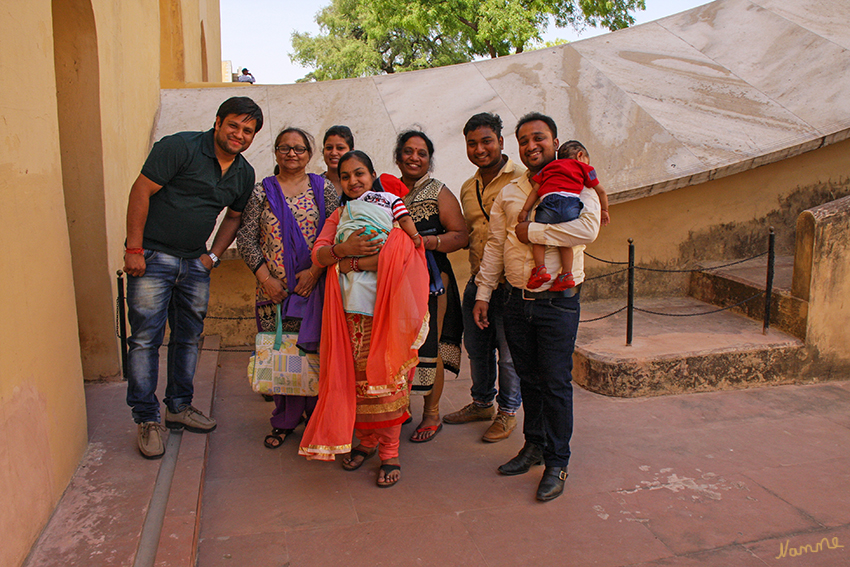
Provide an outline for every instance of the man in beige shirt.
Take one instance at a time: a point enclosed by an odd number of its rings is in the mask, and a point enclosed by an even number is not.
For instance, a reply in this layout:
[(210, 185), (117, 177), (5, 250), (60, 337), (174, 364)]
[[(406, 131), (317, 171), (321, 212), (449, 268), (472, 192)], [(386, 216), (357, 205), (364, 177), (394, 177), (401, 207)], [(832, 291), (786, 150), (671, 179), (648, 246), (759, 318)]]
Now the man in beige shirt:
[[(489, 317), (493, 325), (479, 330), (472, 317), (477, 290), (474, 279), (478, 272), (489, 230), (490, 212), (496, 197), (506, 185), (525, 175), (525, 168), (516, 165), (503, 153), (504, 141), (501, 134), (502, 120), (497, 114), (481, 113), (471, 117), (463, 128), (468, 158), (479, 169), (461, 187), (460, 195), (465, 219), (470, 235), (469, 243), (470, 279), (463, 294), (464, 343), (470, 362), (472, 402), (461, 409), (443, 417), (443, 423), (452, 424), (493, 420), (481, 439), (486, 442), (497, 442), (508, 438), (517, 425), (516, 413), (521, 403), (519, 379), (513, 366), (502, 322), (502, 309), (507, 293), (506, 287), (502, 282), (493, 292)], [(498, 405), (498, 413), (493, 405), (494, 397)], [(496, 387), (498, 365), (498, 397)]]
[[(551, 118), (539, 113), (531, 113), (520, 118), (516, 131), (521, 160), (528, 168), (528, 175), (504, 187), (491, 208), (489, 237), (475, 282), (478, 287), (473, 313), (475, 324), (481, 329), (489, 327), (492, 298), (503, 273), (509, 289), (503, 317), (506, 336), (516, 370), (520, 378), (524, 415), (525, 444), (516, 457), (498, 468), (503, 475), (525, 474), (534, 465), (545, 463), (545, 470), (537, 491), (537, 500), (549, 501), (563, 493), (570, 453), (569, 444), (573, 427), (571, 368), (580, 311), (579, 296), (583, 278), (583, 246), (596, 240), (600, 225), (600, 206), (595, 191), (586, 188), (580, 195), (584, 207), (578, 220), (559, 224), (517, 223), (517, 218), (532, 188), (529, 179), (555, 158), (558, 146), (557, 127)], [(554, 247), (571, 246), (574, 252), (573, 272), (577, 287), (555, 292), (549, 290), (551, 282), (530, 292), (526, 286), (534, 261), (530, 242)], [(560, 257), (556, 248), (547, 248), (545, 258), (546, 269), (551, 273), (560, 272)]]

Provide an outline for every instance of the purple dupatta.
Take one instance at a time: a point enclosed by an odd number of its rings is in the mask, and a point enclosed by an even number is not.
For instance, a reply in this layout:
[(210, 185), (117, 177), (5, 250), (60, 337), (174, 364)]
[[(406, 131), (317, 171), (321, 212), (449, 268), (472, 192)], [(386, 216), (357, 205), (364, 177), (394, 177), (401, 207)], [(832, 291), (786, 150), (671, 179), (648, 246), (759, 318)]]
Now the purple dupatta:
[[(295, 274), (312, 266), (311, 252), (296, 220), (284, 198), (282, 190), (275, 176), (266, 177), (262, 182), (271, 211), (279, 221), (281, 229), (282, 244), (285, 251), (283, 263), (285, 272), (285, 286), (288, 294), (281, 305), (281, 313), (283, 317), (293, 317), (302, 319), (297, 346), (307, 352), (317, 352), (321, 335), (322, 310), (325, 284), (325, 274), (321, 275), (315, 287), (309, 297), (305, 298), (292, 293), (297, 282)], [(324, 178), (315, 174), (308, 174), (319, 214), (318, 225), (318, 233), (322, 228), (326, 219), (324, 192)]]

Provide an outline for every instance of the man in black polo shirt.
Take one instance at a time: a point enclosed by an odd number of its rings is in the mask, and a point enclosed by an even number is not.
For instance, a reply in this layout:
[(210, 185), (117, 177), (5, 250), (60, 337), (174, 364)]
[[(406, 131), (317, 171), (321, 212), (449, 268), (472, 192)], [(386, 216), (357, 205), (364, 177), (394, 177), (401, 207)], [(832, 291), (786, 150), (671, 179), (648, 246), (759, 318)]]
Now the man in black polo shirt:
[[(170, 428), (206, 434), (216, 428), (216, 422), (192, 406), (194, 372), (208, 304), (210, 273), (234, 238), (244, 209), (255, 183), (254, 169), (240, 154), (249, 147), (263, 123), (262, 110), (249, 97), (233, 97), (224, 102), (217, 112), (214, 128), (205, 132), (183, 132), (165, 137), (155, 144), (130, 192), (127, 216), (127, 233), (124, 270), (128, 275), (127, 304), (132, 334), (129, 340), (127, 402), (138, 425), (138, 444), (143, 457), (151, 459), (160, 458), (164, 453), (159, 403), (156, 396), (159, 361), (158, 352), (163, 340), (166, 319), (170, 330), (168, 352), (165, 425)], [(206, 244), (219, 214), (227, 206), (227, 212), (208, 252)]]

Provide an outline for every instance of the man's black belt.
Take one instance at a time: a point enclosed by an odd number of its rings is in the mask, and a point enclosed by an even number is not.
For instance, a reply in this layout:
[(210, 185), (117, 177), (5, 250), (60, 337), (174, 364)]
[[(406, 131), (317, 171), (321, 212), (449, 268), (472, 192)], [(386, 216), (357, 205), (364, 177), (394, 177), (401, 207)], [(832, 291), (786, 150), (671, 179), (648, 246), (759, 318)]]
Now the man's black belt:
[(560, 298), (568, 298), (577, 295), (582, 285), (580, 282), (577, 286), (561, 291), (535, 291), (514, 287), (509, 284), (506, 284), (511, 294), (516, 294), (521, 296), (525, 300), (549, 299)]

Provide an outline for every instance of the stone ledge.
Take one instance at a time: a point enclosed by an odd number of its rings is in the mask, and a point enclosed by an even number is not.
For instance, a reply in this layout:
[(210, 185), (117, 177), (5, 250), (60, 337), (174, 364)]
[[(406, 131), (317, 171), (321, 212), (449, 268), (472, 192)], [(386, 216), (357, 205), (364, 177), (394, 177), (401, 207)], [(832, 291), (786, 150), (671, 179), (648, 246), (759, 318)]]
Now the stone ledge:
[[(766, 335), (762, 333), (761, 324), (734, 313), (724, 311), (692, 317), (670, 317), (635, 312), (632, 346), (625, 345), (626, 313), (622, 312), (609, 318), (580, 325), (574, 358), (574, 381), (587, 390), (605, 395), (619, 397), (634, 397), (743, 388), (799, 381), (802, 376), (810, 376), (811, 354), (801, 341), (774, 328)], [(636, 307), (663, 313), (700, 314), (717, 308), (689, 297), (637, 298)], [(614, 311), (621, 306), (623, 300), (587, 302), (582, 308), (582, 319), (592, 319)]]
[[(195, 565), (199, 533), (201, 506), (209, 443), (209, 434), (184, 433), (172, 482), (155, 561), (156, 567), (165, 567), (177, 565)], [(207, 415), (211, 416), (218, 362), (218, 349), (221, 341), (219, 336), (205, 336), (194, 378), (195, 389), (193, 405)]]

